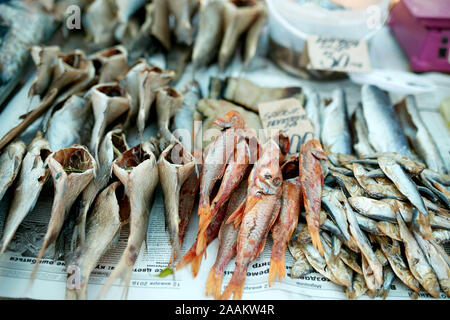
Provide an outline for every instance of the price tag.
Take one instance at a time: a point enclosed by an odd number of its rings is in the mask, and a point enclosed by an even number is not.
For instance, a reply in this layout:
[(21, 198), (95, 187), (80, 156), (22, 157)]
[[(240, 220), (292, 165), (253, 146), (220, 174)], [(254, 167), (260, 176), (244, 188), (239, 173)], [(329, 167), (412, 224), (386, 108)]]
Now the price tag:
[(290, 138), (290, 145), (289, 154), (291, 155), (298, 154), (301, 145), (305, 142), (312, 139), (316, 139), (313, 126), (309, 119), (306, 117), (306, 112), (298, 99), (291, 98), (258, 104), (260, 118), (264, 128), (268, 131), (270, 131), (265, 134), (270, 136), (270, 134), (277, 130), (281, 130)]
[(309, 36), (307, 40), (307, 49), (309, 61), (308, 68), (312, 69), (345, 72), (370, 72), (371, 70), (367, 42), (363, 39), (356, 40), (348, 39), (341, 39), (332, 37), (314, 36)]

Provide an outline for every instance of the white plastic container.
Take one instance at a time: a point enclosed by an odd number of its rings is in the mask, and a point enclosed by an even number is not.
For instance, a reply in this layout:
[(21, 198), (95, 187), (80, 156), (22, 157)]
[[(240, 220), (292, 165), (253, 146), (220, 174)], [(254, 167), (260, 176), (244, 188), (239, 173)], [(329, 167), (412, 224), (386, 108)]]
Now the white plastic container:
[(294, 0), (266, 0), (268, 6), (269, 18), (270, 57), (284, 69), (305, 78), (326, 79), (335, 77), (336, 73), (308, 70), (302, 66), (305, 55), (302, 56), (308, 35), (330, 36), (349, 39), (365, 39), (369, 42), (370, 38), (385, 24), (389, 11), (389, 0), (381, 0), (377, 3), (361, 10), (330, 10), (311, 4), (300, 5)]

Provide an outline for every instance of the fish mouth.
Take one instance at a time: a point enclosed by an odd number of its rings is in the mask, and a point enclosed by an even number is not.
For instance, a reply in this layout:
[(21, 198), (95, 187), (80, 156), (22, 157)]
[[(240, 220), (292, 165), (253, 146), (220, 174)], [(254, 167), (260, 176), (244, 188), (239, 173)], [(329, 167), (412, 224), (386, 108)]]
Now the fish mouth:
[(64, 63), (71, 67), (75, 69), (85, 69), (87, 65), (87, 62), (82, 55), (83, 54), (77, 53), (70, 53), (68, 54), (59, 56)]
[(136, 167), (143, 162), (149, 159), (150, 159), (150, 155), (142, 149), (141, 145), (137, 145), (139, 146), (134, 147), (122, 154), (122, 156), (117, 160), (116, 164), (121, 168), (127, 170), (134, 169), (132, 168)]
[(285, 180), (291, 179), (299, 176), (299, 161), (298, 157), (293, 157), (289, 159), (283, 164), (283, 165), (281, 169), (283, 178)]
[[(59, 151), (54, 154), (53, 158), (59, 163), (60, 163), (64, 170), (68, 175), (72, 173), (82, 173), (88, 170), (93, 168), (92, 159), (86, 150), (82, 149), (74, 148), (64, 149)], [(44, 154), (44, 156), (47, 150), (43, 150)]]
[(121, 86), (117, 85), (105, 85), (103, 86), (97, 87), (96, 90), (110, 97), (126, 97), (126, 93), (124, 89)]
[(249, 7), (258, 5), (256, 0), (231, 0), (232, 3), (237, 7)]
[(123, 184), (120, 185), (120, 186), (115, 189), (115, 193), (117, 201), (118, 201), (119, 209), (119, 218), (121, 225), (123, 225), (129, 222), (130, 217), (131, 209), (130, 201), (125, 192), (125, 188)]
[(113, 133), (111, 136), (112, 144), (114, 149), (115, 148), (121, 154), (127, 151), (128, 147), (127, 149), (126, 140), (124, 135), (121, 131), (120, 133)]
[(100, 54), (102, 57), (109, 58), (115, 55), (119, 55), (123, 53), (121, 49), (120, 51), (118, 48), (111, 48), (106, 50)]

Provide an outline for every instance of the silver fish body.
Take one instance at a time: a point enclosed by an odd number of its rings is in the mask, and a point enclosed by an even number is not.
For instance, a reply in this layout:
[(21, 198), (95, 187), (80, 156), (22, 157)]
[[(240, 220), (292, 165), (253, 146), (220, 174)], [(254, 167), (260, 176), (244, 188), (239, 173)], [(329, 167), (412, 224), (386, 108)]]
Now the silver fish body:
[(429, 169), (439, 172), (446, 173), (447, 169), (439, 151), (431, 135), (423, 122), (423, 121), (418, 109), (416, 100), (414, 96), (408, 95), (405, 99), (404, 103), (400, 104), (396, 110), (405, 134), (411, 142), (415, 150), (424, 161)]
[(347, 117), (347, 105), (344, 89), (335, 89), (332, 94), (332, 100), (329, 104), (324, 106), (322, 113), (321, 140), (323, 142), (324, 146), (329, 152), (333, 153), (352, 154), (352, 146)]
[(369, 154), (373, 153), (374, 151), (369, 141), (368, 136), (368, 130), (367, 125), (365, 121), (363, 111), (360, 104), (355, 111), (352, 122), (356, 140), (356, 143), (354, 144), (354, 148), (359, 157)]
[(368, 136), (371, 146), (378, 152), (388, 152), (395, 151), (407, 157), (411, 157), (411, 153), (408, 144), (407, 140), (401, 129), (397, 116), (395, 113), (388, 95), (376, 87), (371, 85), (364, 85), (361, 92), (363, 111), (368, 130)]
[(58, 150), (69, 147), (74, 144), (85, 144), (87, 139), (85, 132), (89, 132), (92, 130), (93, 120), (92, 112), (90, 104), (82, 97), (73, 94), (64, 104), (61, 109), (57, 110), (50, 119), (48, 128), (46, 132), (46, 137), (50, 145), (51, 150)]
[(395, 185), (400, 192), (407, 197), (410, 202), (418, 209), (413, 211), (412, 222), (413, 228), (427, 239), (431, 236), (430, 218), (429, 217), (428, 211), (413, 181), (404, 171), (399, 164), (396, 163), (393, 159), (383, 156), (378, 158), (378, 160), (380, 167), (383, 171)]

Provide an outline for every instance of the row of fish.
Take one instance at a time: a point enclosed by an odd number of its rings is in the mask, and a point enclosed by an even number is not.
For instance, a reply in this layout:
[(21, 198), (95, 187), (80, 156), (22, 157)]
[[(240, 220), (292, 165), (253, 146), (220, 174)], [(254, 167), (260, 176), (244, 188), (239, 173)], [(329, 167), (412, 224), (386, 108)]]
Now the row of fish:
[(317, 134), (327, 151), (332, 153), (353, 154), (362, 157), (377, 152), (397, 152), (406, 157), (414, 159), (421, 159), (429, 169), (446, 174), (450, 168), (449, 164), (445, 162), (427, 128), (421, 118), (415, 97), (410, 95), (394, 107), (387, 93), (372, 85), (364, 85), (361, 90), (361, 102), (350, 118), (348, 113), (345, 91), (341, 89), (334, 89), (331, 99), (322, 101), (314, 90), (309, 89), (303, 90), (307, 100), (305, 107), (308, 117), (314, 125)]
[[(51, 5), (42, 1), (47, 10), (54, 13), (56, 19), (63, 19), (62, 8), (75, 4), (82, 10), (82, 22), (89, 46), (95, 50), (111, 46), (119, 43), (128, 49), (133, 60), (143, 56), (157, 52), (161, 49), (167, 53), (167, 66), (176, 72), (176, 80), (181, 75), (186, 64), (191, 60), (196, 69), (204, 66), (217, 59), (220, 69), (225, 69), (236, 51), (242, 38), (243, 64), (246, 68), (256, 53), (260, 33), (267, 19), (267, 12), (264, 2), (255, 0), (210, 0), (206, 1), (192, 0), (155, 0), (151, 1), (143, 0), (95, 0), (90, 2), (82, 1), (67, 0)], [(63, 31), (68, 32), (63, 25)]]

